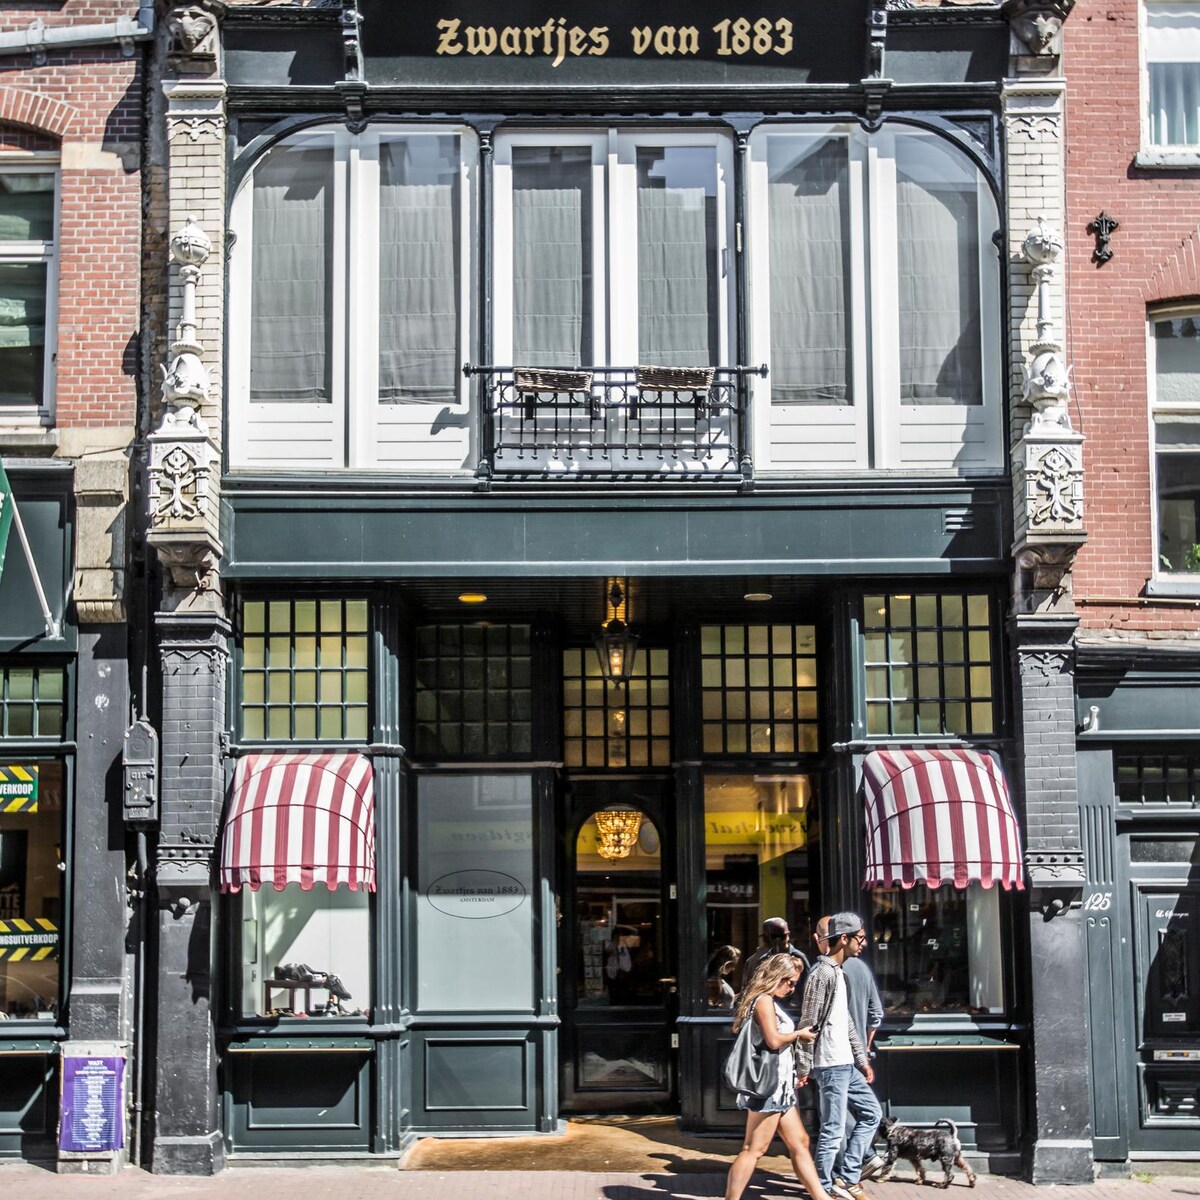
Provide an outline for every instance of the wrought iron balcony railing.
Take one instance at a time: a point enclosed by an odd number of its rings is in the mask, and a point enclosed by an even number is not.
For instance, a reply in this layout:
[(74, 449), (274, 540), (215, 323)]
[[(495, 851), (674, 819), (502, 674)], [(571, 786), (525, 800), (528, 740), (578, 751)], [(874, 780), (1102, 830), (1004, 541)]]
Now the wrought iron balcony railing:
[(555, 477), (680, 477), (718, 480), (749, 479), (751, 463), (748, 423), (748, 377), (766, 375), (767, 367), (620, 367), (530, 368), (466, 364), (464, 374), (479, 380), (479, 410), (482, 416), (481, 449), (478, 474), (484, 481), (498, 476)]

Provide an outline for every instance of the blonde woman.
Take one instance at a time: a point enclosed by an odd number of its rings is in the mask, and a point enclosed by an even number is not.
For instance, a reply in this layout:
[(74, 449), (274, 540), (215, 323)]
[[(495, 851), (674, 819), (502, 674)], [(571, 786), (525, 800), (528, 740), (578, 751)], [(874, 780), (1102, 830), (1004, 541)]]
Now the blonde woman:
[(809, 1139), (796, 1106), (794, 1046), (799, 1042), (813, 1042), (817, 1030), (810, 1028), (798, 1029), (780, 1002), (791, 996), (801, 974), (802, 962), (788, 954), (776, 954), (762, 961), (739, 997), (732, 1029), (736, 1034), (748, 1019), (757, 1022), (759, 1040), (766, 1050), (779, 1056), (779, 1084), (768, 1098), (739, 1094), (736, 1104), (748, 1114), (743, 1146), (730, 1167), (724, 1200), (740, 1200), (760, 1158), (767, 1152), (777, 1132), (783, 1140), (798, 1178), (813, 1200), (831, 1200), (820, 1183), (809, 1149)]

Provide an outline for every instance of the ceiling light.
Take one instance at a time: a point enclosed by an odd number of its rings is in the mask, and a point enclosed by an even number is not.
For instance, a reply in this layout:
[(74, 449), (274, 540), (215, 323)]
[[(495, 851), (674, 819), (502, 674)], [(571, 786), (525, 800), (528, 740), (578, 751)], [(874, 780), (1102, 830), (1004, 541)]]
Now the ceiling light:
[(750, 602), (765, 602), (773, 599), (773, 594), (768, 592), (748, 592), (744, 594), (744, 600)]
[(458, 595), (458, 599), (461, 603), (468, 604), (480, 604), (486, 602), (488, 598), (487, 595), (481, 592), (465, 592)]

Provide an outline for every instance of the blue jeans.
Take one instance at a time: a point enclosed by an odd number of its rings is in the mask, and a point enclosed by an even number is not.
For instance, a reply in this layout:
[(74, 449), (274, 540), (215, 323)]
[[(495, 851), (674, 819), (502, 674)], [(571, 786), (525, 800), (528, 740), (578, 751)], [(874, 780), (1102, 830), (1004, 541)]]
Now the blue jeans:
[[(827, 1192), (832, 1186), (835, 1162), (841, 1161), (842, 1180), (850, 1185), (859, 1181), (863, 1162), (868, 1156), (882, 1116), (881, 1107), (870, 1086), (855, 1065), (813, 1068), (811, 1075), (818, 1088), (820, 1127), (814, 1161), (822, 1185)], [(843, 1154), (841, 1145), (846, 1136), (847, 1112), (854, 1117), (854, 1123)]]

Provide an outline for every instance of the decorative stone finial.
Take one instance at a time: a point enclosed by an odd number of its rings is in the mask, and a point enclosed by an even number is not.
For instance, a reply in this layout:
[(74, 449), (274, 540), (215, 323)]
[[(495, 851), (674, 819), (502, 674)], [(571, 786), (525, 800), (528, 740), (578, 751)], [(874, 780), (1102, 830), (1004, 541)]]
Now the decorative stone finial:
[(212, 242), (196, 222), (192, 216), (188, 214), (184, 225), (170, 240), (169, 248), (173, 261), (182, 266), (200, 267), (207, 261), (212, 249)]

